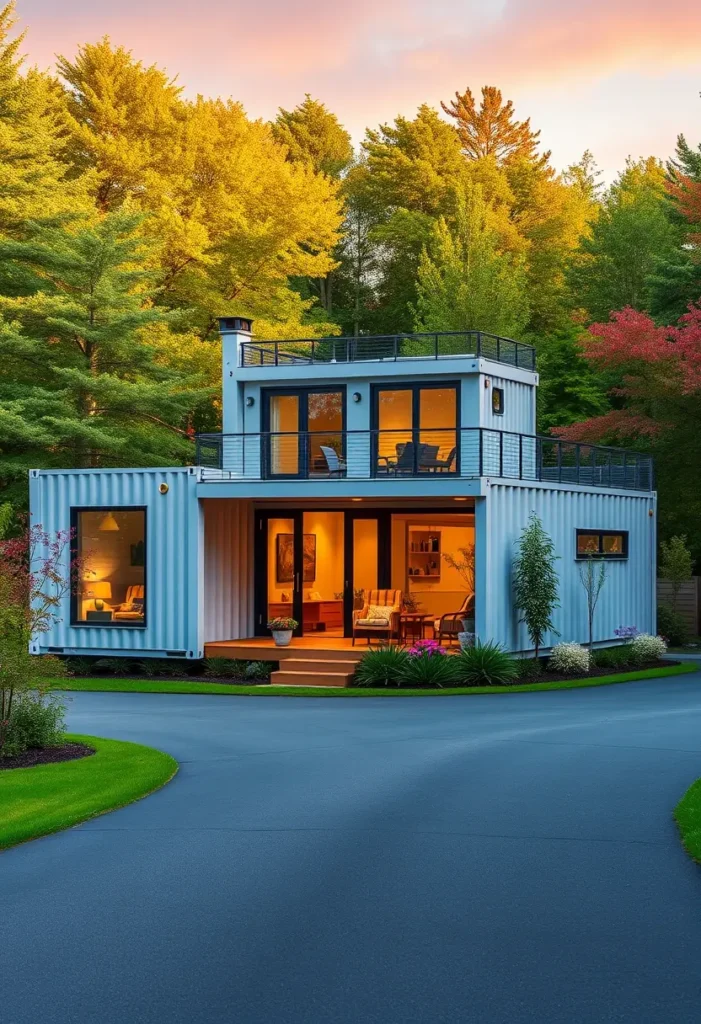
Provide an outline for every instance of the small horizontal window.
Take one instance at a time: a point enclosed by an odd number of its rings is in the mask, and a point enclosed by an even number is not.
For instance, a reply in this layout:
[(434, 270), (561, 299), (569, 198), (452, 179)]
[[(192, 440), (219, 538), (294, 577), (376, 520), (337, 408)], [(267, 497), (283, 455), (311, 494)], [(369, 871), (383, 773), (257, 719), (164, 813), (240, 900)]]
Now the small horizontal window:
[(72, 509), (72, 517), (79, 578), (73, 596), (72, 623), (104, 627), (145, 627), (146, 620), (146, 512), (144, 508), (103, 507), (88, 509)]
[(495, 387), (492, 390), (492, 411), (494, 414), (501, 415), (504, 413), (504, 389)]
[(576, 533), (576, 557), (580, 559), (589, 557), (611, 559), (628, 558), (628, 531), (602, 531), (578, 529)]

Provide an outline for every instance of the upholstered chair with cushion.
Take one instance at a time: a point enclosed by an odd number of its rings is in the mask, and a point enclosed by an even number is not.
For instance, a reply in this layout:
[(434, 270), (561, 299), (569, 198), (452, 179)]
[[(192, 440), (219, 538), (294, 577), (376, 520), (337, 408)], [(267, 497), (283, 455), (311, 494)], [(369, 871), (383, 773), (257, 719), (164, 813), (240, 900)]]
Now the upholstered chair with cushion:
[(445, 614), (434, 622), (434, 628), (435, 638), (440, 642), (447, 640), (449, 644), (458, 639), (458, 633), (463, 632), (463, 619), (470, 618), (474, 615), (474, 604), (475, 594), (471, 592), (466, 595), (461, 607), (458, 611)]
[(144, 619), (144, 595), (145, 589), (143, 584), (141, 585), (133, 585), (128, 587), (125, 601), (121, 604), (116, 606), (113, 612), (113, 619), (124, 621), (138, 621)]
[(371, 590), (366, 593), (363, 608), (353, 611), (353, 646), (357, 636), (366, 636), (369, 645), (371, 637), (375, 635), (389, 639), (398, 636), (399, 624), (402, 602), (402, 590)]

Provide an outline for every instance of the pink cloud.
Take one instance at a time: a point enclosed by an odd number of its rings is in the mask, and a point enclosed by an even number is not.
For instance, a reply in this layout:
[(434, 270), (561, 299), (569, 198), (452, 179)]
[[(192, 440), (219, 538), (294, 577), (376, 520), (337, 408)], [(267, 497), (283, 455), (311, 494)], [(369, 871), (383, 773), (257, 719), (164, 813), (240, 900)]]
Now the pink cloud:
[[(701, 134), (698, 116), (689, 127), (701, 77), (701, 5), (684, 0), (664, 9), (657, 0), (439, 0), (355, 0), (351, 5), (318, 0), (201, 0), (197, 6), (187, 0), (62, 0), (59, 15), (54, 0), (20, 0), (20, 14), (30, 30), (25, 47), (31, 60), (50, 67), (56, 52), (72, 55), (78, 44), (108, 34), (146, 63), (156, 63), (178, 77), (188, 94), (233, 95), (254, 116), (272, 117), (278, 106), (292, 107), (308, 91), (326, 101), (358, 139), (366, 127), (402, 114), (411, 116), (421, 101), (436, 105), (467, 85), (477, 92), (482, 84), (496, 84), (515, 100), (519, 116), (531, 115), (549, 147), (562, 142), (562, 162), (575, 158), (587, 144), (596, 151), (598, 142), (620, 164), (630, 145), (671, 145), (678, 130)], [(665, 103), (659, 105), (640, 99), (651, 81), (665, 93)], [(625, 121), (613, 142), (607, 125), (615, 121), (615, 110), (625, 110)], [(603, 106), (598, 92), (608, 81), (616, 91)], [(672, 123), (668, 111), (682, 111), (687, 119)]]

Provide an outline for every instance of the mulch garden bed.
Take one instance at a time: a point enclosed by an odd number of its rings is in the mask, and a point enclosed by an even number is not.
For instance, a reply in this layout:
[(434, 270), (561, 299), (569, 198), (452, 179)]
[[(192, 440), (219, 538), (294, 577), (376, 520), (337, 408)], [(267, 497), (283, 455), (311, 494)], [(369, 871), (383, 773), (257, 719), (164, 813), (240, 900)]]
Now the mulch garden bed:
[(531, 679), (515, 679), (511, 685), (539, 683), (568, 681), (577, 678), (592, 678), (615, 675), (656, 668), (679, 665), (680, 662), (669, 659), (648, 661), (634, 666), (612, 668), (600, 667), (594, 667), (586, 674), (575, 673), (565, 674), (543, 670), (535, 677)]
[(79, 743), (66, 743), (51, 747), (30, 749), (21, 754), (13, 756), (0, 757), (0, 770), (19, 768), (26, 768), (78, 759), (95, 754), (95, 750), (87, 745)]

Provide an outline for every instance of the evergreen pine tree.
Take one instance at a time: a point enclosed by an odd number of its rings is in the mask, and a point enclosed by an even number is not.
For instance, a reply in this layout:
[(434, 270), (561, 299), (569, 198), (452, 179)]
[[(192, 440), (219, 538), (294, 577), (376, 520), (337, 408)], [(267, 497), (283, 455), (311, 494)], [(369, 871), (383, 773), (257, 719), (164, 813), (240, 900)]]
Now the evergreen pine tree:
[(0, 477), (17, 480), (29, 466), (173, 465), (191, 455), (187, 414), (202, 397), (193, 382), (168, 365), (166, 357), (172, 315), (152, 303), (153, 280), (143, 267), (149, 260), (148, 243), (141, 232), (140, 216), (120, 210), (107, 215), (39, 226), (31, 241), (0, 240), (0, 260), (34, 274), (43, 284), (30, 295), (0, 298), (0, 312), (4, 319), (0, 340), (0, 432), (3, 436)]
[(525, 272), (522, 262), (499, 250), (496, 237), (490, 223), (490, 208), (484, 201), (480, 186), (474, 186), (459, 201), (452, 229), (442, 217), (436, 223), (431, 240), (421, 256), (417, 277), (417, 299), (414, 307), (415, 329), (419, 331), (446, 331), (479, 330), (519, 338), (528, 320)]

